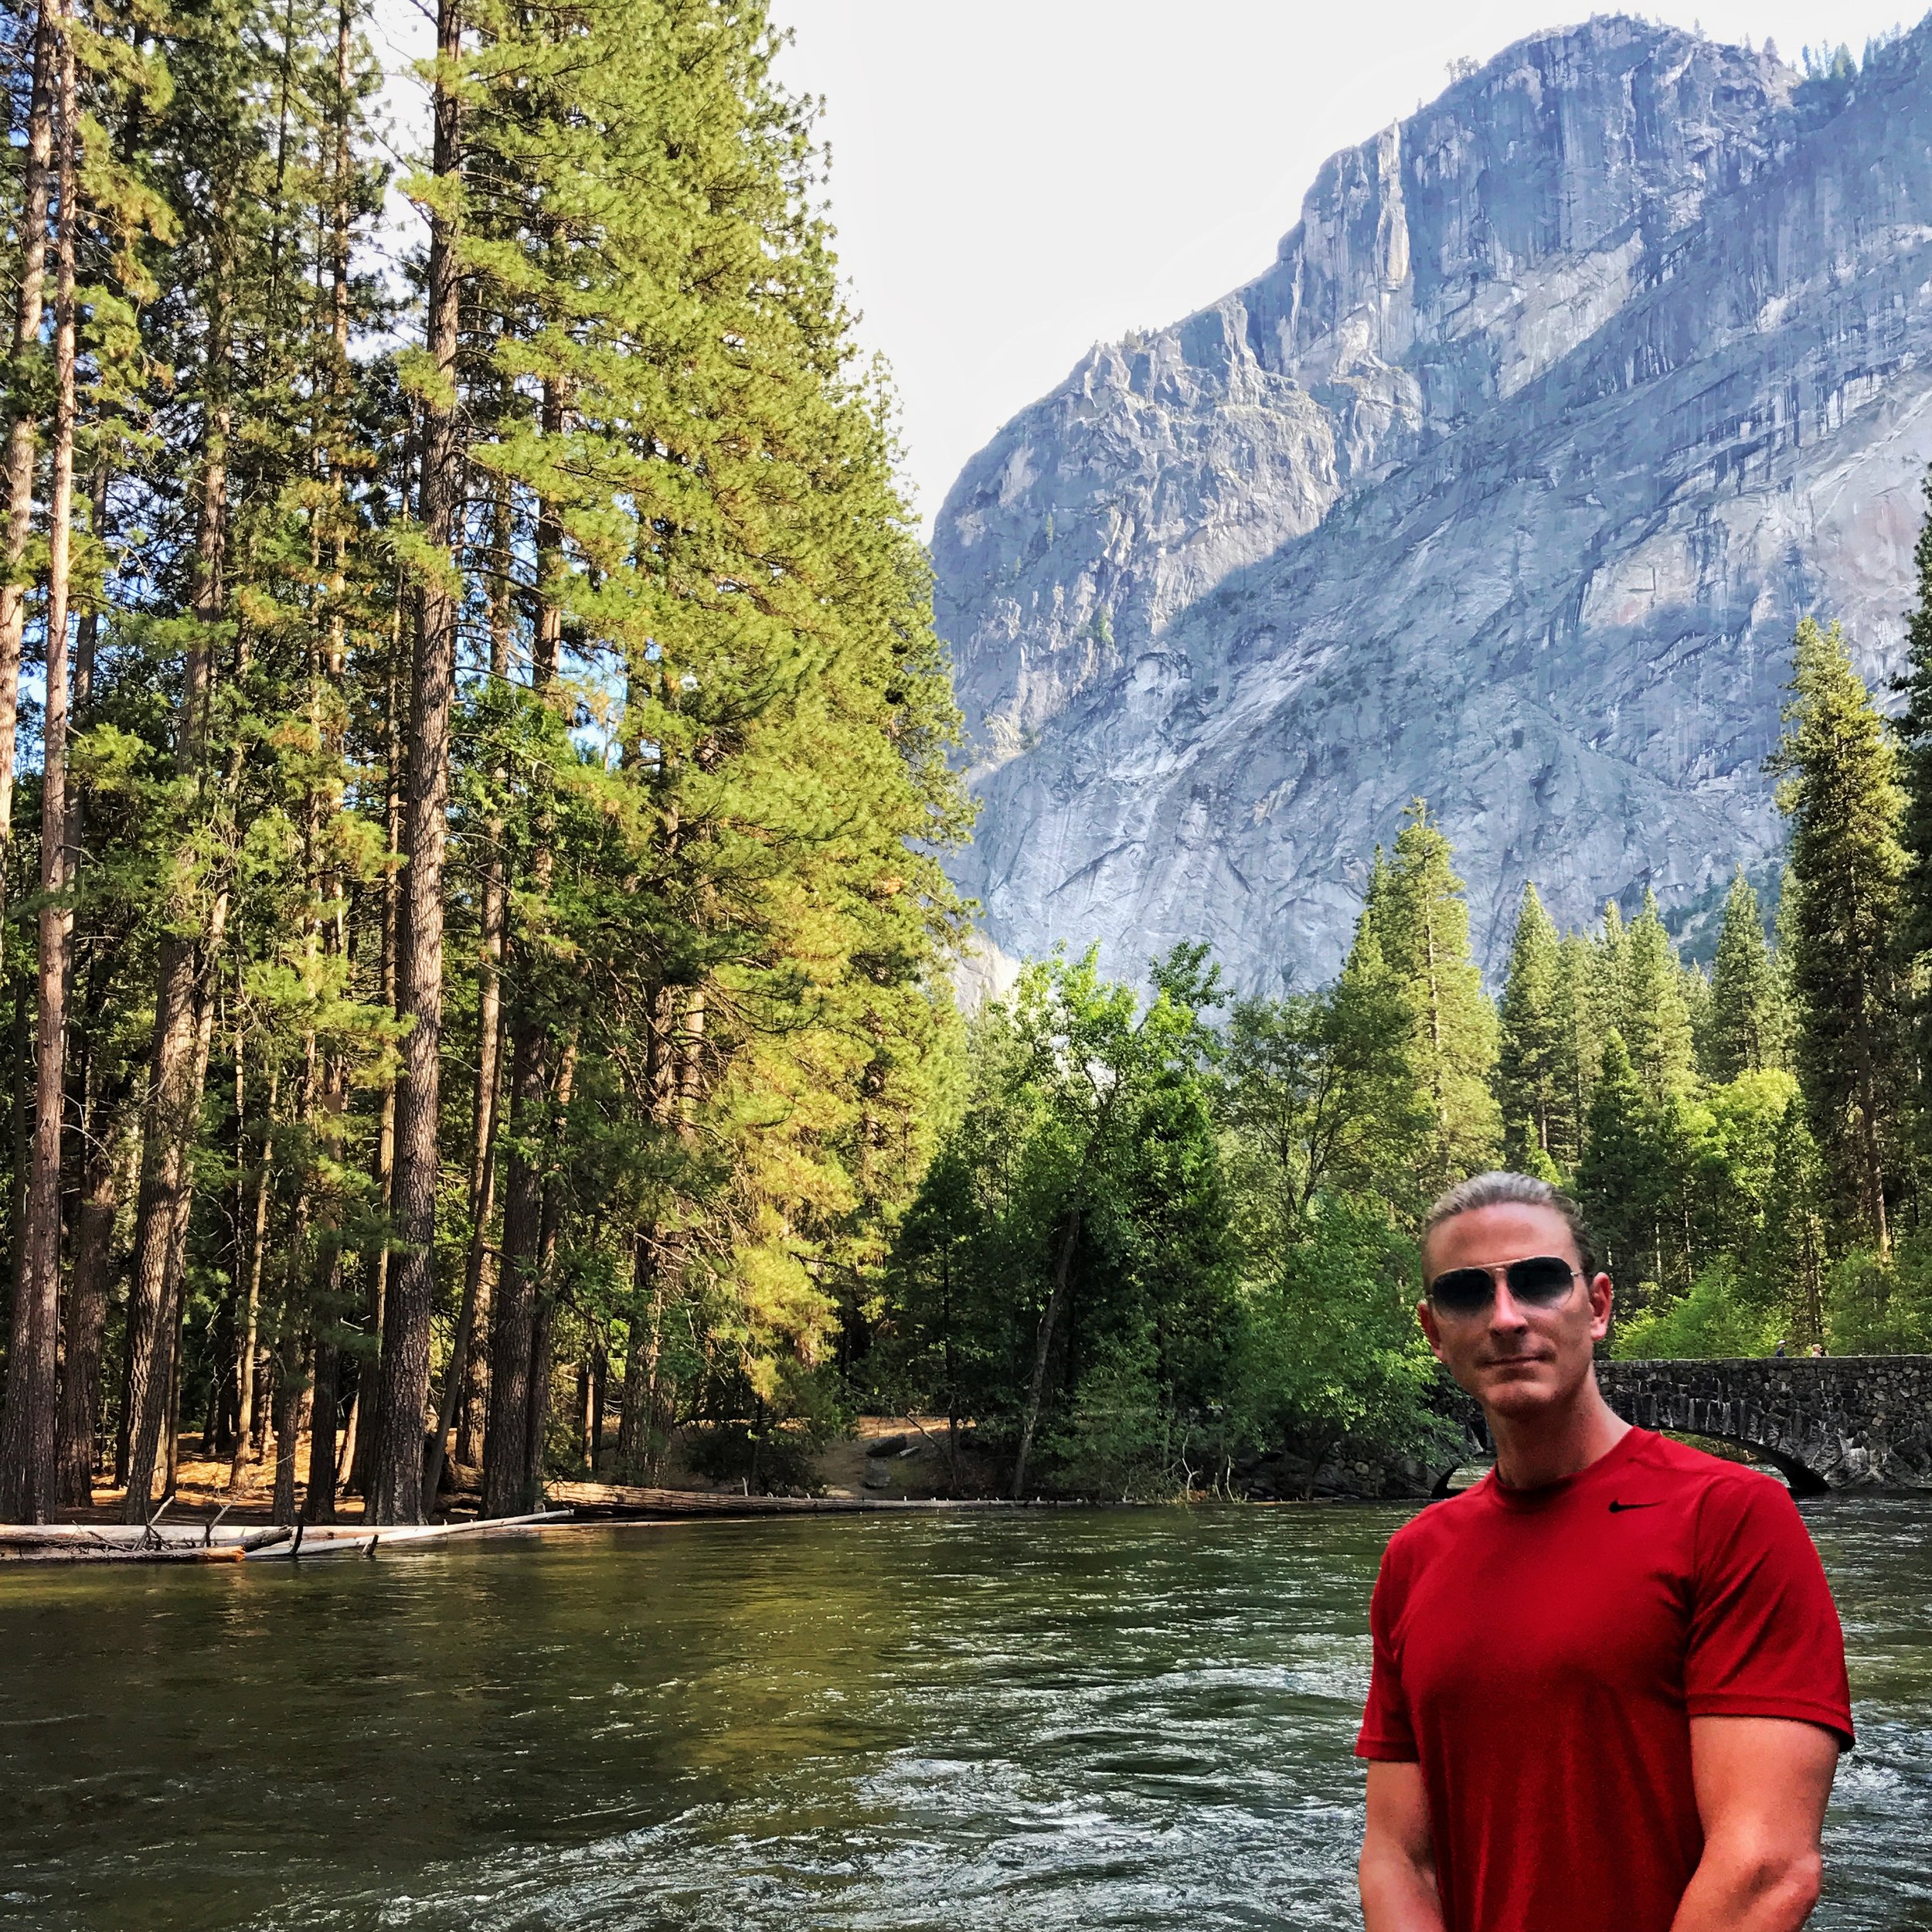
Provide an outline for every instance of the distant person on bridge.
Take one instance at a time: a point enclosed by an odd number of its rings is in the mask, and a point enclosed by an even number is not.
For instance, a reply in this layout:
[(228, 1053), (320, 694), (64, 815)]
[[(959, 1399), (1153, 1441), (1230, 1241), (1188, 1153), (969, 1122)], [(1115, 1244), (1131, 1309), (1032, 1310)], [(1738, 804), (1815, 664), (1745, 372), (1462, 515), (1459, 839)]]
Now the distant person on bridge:
[(1359, 1882), (1366, 1932), (1797, 1932), (1819, 1896), (1821, 1827), (1840, 1750), (1853, 1742), (1842, 1631), (1819, 1559), (1794, 1505), (1777, 1481), (1629, 1425), (1608, 1408), (1593, 1373), (1593, 1348), (1608, 1330), (1613, 1294), (1575, 1206), (1548, 1183), (1518, 1174), (1488, 1174), (1454, 1188), (1432, 1208), (1423, 1230), (1422, 1325), (1434, 1353), (1482, 1409), (1497, 1450), (1494, 1472), (1459, 1495), (1423, 1511), (1390, 1540), (1372, 1598), (1372, 1682), (1356, 1752), (1369, 1762)]

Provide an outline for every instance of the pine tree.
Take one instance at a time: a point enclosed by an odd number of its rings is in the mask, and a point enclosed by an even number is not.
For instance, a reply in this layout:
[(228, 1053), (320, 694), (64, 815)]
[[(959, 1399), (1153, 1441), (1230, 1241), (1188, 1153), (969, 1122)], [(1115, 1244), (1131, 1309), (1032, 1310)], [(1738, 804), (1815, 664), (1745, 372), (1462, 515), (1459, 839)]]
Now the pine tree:
[(1447, 839), (1429, 818), (1426, 802), (1417, 799), (1409, 808), (1392, 857), (1372, 876), (1359, 934), (1372, 938), (1384, 963), (1406, 995), (1412, 1015), (1407, 1045), (1411, 1080), (1435, 1123), (1430, 1145), (1420, 1158), (1417, 1181), (1425, 1195), (1492, 1164), (1498, 1155), (1501, 1123), (1491, 1084), (1497, 1056), (1497, 1019), (1468, 949), (1468, 910)]
[(1583, 934), (1570, 933), (1560, 943), (1553, 1003), (1556, 1041), (1549, 1151), (1561, 1169), (1573, 1174), (1582, 1154), (1589, 1108), (1600, 1065), (1603, 1031), (1597, 992), (1597, 964), (1593, 943)]
[(53, 354), (55, 387), (47, 543), (44, 714), (43, 737), (40, 907), (38, 919), (36, 1070), (33, 1143), (9, 1345), (4, 1422), (0, 1423), (0, 1518), (32, 1522), (49, 1520), (59, 1502), (57, 1357), (60, 1294), (61, 1191), (71, 923), (66, 897), (68, 842), (66, 800), (73, 473), (76, 427), (76, 247), (80, 220), (76, 202), (80, 165), (79, 100), (71, 0), (55, 16), (49, 63), (54, 72), (53, 135), (56, 260)]
[(1765, 1070), (1783, 1065), (1779, 990), (1772, 957), (1766, 942), (1758, 899), (1740, 865), (1730, 889), (1713, 968), (1704, 1071), (1712, 1081), (1730, 1081), (1742, 1073)]
[(1890, 1251), (1889, 1192), (1899, 1168), (1899, 1057), (1904, 1002), (1896, 950), (1905, 855), (1897, 838), (1904, 800), (1896, 778), (1896, 754), (1835, 624), (1825, 631), (1808, 617), (1795, 634), (1792, 697), (1782, 713), (1788, 730), (1767, 768), (1781, 777), (1777, 803), (1791, 822), (1790, 871), (1797, 889), (1789, 951), (1797, 1065), (1815, 1136), (1832, 1179), (1839, 1215), (1872, 1240), (1883, 1258)]
[(1784, 1308), (1793, 1341), (1801, 1345), (1825, 1342), (1825, 1282), (1831, 1256), (1826, 1222), (1829, 1207), (1828, 1179), (1802, 1107), (1788, 1107), (1779, 1126), (1762, 1227), (1748, 1259), (1759, 1294), (1766, 1302)]
[(1645, 1273), (1655, 1278), (1660, 1192), (1650, 1117), (1651, 1104), (1620, 1034), (1613, 1029), (1604, 1043), (1600, 1073), (1590, 1101), (1585, 1144), (1577, 1174), (1578, 1196), (1603, 1247), (1604, 1266), (1622, 1282), (1625, 1306), (1634, 1305)]
[(64, 11), (57, 0), (40, 0), (32, 39), (31, 87), (25, 140), (9, 383), (4, 573), (0, 574), (0, 906), (4, 904), (15, 790), (19, 691), (27, 590), (22, 573), (32, 529), (39, 418), (44, 406), (42, 336), (49, 203), (53, 182), (54, 114)]
[(1621, 1029), (1627, 1006), (1624, 981), (1628, 954), (1627, 931), (1618, 903), (1613, 899), (1604, 904), (1600, 928), (1594, 943), (1594, 971), (1592, 989), (1598, 1037), (1601, 1041), (1611, 1029)]
[(1640, 915), (1625, 931), (1606, 940), (1621, 953), (1615, 968), (1618, 1029), (1638, 1077), (1653, 1100), (1684, 1090), (1692, 1076), (1694, 1053), (1690, 1012), (1685, 999), (1676, 951), (1662, 923), (1654, 893), (1646, 887)]
[(1560, 938), (1532, 885), (1526, 883), (1499, 1012), (1500, 1041), (1496, 1073), (1496, 1095), (1503, 1122), (1505, 1162), (1513, 1168), (1540, 1168), (1553, 1159), (1552, 1136), (1563, 1100), (1562, 1074), (1563, 1042)]
[[(1899, 942), (1914, 1053), (1907, 1096), (1920, 1151), (1932, 1151), (1932, 514), (1922, 524), (1913, 553), (1918, 596), (1906, 624), (1906, 670), (1894, 685), (1906, 702), (1894, 724), (1900, 748), (1900, 775), (1904, 802), (1899, 831), (1906, 861), (1900, 889)], [(1921, 481), (1928, 509), (1932, 510), (1932, 470)]]

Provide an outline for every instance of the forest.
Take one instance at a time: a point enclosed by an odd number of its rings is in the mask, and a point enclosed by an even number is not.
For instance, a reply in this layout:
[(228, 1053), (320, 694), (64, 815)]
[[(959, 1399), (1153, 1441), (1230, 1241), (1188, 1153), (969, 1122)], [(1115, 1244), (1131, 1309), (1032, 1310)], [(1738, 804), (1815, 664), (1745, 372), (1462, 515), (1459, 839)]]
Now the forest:
[(1420, 801), (1372, 867), (1348, 963), (1332, 985), (1231, 999), (1204, 948), (1182, 947), (1131, 985), (1058, 955), (967, 1017), (953, 991), (971, 922), (941, 862), (972, 824), (947, 665), (896, 463), (889, 378), (859, 355), (840, 288), (811, 107), (779, 88), (763, 9), (717, 0), (590, 0), (546, 9), (437, 0), (430, 154), (394, 164), (361, 0), (43, 0), (6, 13), (5, 556), (0, 574), (0, 1022), (8, 1031), (0, 1519), (53, 1520), (115, 1488), (136, 1522), (172, 1491), (180, 1444), (272, 1476), (277, 1519), (421, 1521), (461, 1474), (487, 1515), (518, 1514), (560, 1475), (650, 1480), (677, 1440), (749, 1481), (776, 1479), (864, 1409), (944, 1417), (1010, 1491), (1168, 1495), (1213, 1486), (1270, 1447), (1419, 1453), (1438, 1430), (1437, 1378), (1413, 1324), (1419, 1215), (1447, 1181), (1502, 1161), (1566, 1181), (1595, 1216), (1621, 1289), (1617, 1348), (1657, 1355), (1932, 1347), (1932, 1232), (1921, 1206), (1932, 1123), (1919, 1071), (1932, 1005), (1932, 605), (1921, 604), (1899, 718), (1883, 716), (1835, 628), (1801, 626), (1777, 773), (1791, 834), (1774, 923), (1740, 873), (1709, 968), (1684, 964), (1652, 899), (1559, 934), (1529, 884), (1499, 998), (1485, 991), (1447, 840)]
[(945, 973), (963, 926), (937, 856), (968, 822), (949, 755), (957, 723), (927, 608), (925, 565), (894, 485), (889, 398), (855, 353), (821, 212), (808, 109), (775, 89), (762, 10), (692, 0), (528, 9), (447, 0), (430, 69), (434, 152), (412, 172), (387, 165), (375, 63), (356, 2), (46, 4), (11, 13), (6, 586), (0, 607), (9, 1281), (0, 1515), (40, 1520), (87, 1502), (97, 1453), (138, 1521), (166, 1489), (182, 1429), (234, 1460), (274, 1458), (278, 1514), (292, 1511), (296, 1435), (311, 1443), (310, 1519), (355, 1491), (375, 1521), (415, 1521), (434, 1505), (447, 1454), (482, 1469), (485, 1508), (512, 1512), (542, 1481), (557, 1365), (585, 1369), (617, 1465), (645, 1468), (672, 1423), (696, 1413), (809, 1411), (839, 1323), (923, 1167), (953, 1017)]

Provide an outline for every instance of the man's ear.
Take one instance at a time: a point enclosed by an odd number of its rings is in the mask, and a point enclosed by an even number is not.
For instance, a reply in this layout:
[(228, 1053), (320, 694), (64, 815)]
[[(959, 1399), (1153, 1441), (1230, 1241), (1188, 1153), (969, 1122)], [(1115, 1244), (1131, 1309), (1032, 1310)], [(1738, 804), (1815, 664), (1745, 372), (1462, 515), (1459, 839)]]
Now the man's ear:
[(1417, 1304), (1417, 1313), (1420, 1324), (1433, 1354), (1437, 1360), (1446, 1364), (1434, 1311), (1426, 1297)]
[(1588, 1284), (1588, 1293), (1591, 1311), (1590, 1335), (1594, 1341), (1603, 1339), (1609, 1330), (1614, 1301), (1614, 1288), (1611, 1278), (1607, 1273), (1598, 1272)]

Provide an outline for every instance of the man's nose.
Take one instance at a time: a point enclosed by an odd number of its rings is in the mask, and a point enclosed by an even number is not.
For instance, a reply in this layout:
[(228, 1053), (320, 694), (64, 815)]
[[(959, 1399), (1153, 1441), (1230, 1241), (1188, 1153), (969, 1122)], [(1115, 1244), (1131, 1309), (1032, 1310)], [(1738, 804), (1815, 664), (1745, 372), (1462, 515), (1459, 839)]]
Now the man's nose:
[(1525, 1315), (1512, 1296), (1505, 1279), (1498, 1278), (1490, 1325), (1492, 1328), (1513, 1332), (1525, 1329), (1529, 1325)]

